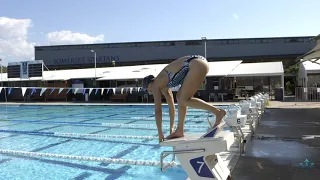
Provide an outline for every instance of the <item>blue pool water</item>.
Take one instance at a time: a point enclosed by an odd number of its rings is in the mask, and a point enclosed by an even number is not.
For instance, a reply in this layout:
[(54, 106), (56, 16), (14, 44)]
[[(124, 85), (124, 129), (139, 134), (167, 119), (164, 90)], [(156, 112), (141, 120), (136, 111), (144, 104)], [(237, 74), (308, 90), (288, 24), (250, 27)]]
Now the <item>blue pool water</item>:
[[(14, 106), (12, 105), (0, 105), (0, 149), (45, 153), (81, 156), (128, 159), (135, 160), (156, 161), (160, 161), (160, 153), (165, 150), (171, 150), (171, 148), (158, 146), (158, 139), (131, 139), (115, 137), (106, 138), (92, 137), (61, 137), (51, 133), (69, 133), (119, 135), (142, 136), (157, 136), (157, 131), (154, 118), (154, 107), (150, 105), (124, 105), (88, 106), (68, 105), (62, 106), (45, 105), (41, 106), (31, 105)], [(170, 168), (162, 172), (159, 167), (132, 165), (112, 164), (90, 161), (72, 160), (58, 158), (0, 154), (0, 179), (35, 180), (61, 179), (88, 180), (95, 180), (99, 179), (112, 180), (141, 180), (158, 179), (156, 180), (185, 179), (188, 177), (183, 168), (179, 167), (175, 168)], [(205, 111), (189, 108), (187, 113), (185, 133), (204, 134), (208, 127), (207, 117), (208, 113)], [(167, 106), (163, 106), (163, 125), (169, 125), (169, 115)], [(112, 125), (127, 124), (121, 127), (104, 126), (100, 123), (116, 123)], [(169, 127), (162, 127), (166, 137), (169, 133)], [(28, 131), (37, 132), (37, 134), (27, 134)], [(177, 118), (178, 112), (176, 115), (175, 124), (177, 124)], [(215, 119), (210, 113), (210, 118)]]

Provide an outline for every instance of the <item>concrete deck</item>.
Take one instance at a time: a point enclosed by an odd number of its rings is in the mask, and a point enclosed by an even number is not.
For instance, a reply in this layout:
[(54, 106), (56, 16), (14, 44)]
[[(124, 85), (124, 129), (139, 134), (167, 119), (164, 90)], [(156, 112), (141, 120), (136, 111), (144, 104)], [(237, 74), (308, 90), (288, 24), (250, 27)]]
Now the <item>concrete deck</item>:
[[(232, 174), (233, 179), (238, 180), (298, 180), (302, 179), (309, 180), (318, 180), (320, 175), (320, 103), (299, 103), (297, 104), (293, 102), (271, 102), (271, 103), (257, 128), (253, 138), (247, 147), (247, 153), (245, 156), (241, 156)], [(304, 168), (300, 167), (300, 163), (304, 163), (307, 158), (311, 163), (315, 163), (313, 168)], [(309, 137), (306, 139), (302, 138), (304, 137)]]

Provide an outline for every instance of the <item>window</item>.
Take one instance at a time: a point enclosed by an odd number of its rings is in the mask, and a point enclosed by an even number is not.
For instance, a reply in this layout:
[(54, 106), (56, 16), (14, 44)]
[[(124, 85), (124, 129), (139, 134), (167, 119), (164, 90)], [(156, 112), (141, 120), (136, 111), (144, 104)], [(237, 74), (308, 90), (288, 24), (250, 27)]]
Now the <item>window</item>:
[(298, 38), (288, 38), (290, 39), (285, 39), (285, 43), (295, 43), (300, 42)]
[(230, 44), (239, 44), (239, 40), (228, 40), (227, 43)]
[(185, 42), (185, 45), (201, 45), (202, 44), (201, 41), (189, 41)]
[(250, 40), (250, 44), (255, 44), (255, 40)]
[(132, 43), (127, 45), (130, 47), (136, 47), (136, 44)]

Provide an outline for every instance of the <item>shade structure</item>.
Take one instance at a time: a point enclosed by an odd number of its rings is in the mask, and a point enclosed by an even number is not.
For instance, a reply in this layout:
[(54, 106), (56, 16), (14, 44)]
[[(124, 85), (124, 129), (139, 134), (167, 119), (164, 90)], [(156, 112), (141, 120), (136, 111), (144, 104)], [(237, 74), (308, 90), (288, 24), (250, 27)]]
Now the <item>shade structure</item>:
[(263, 62), (259, 63), (243, 63), (236, 67), (228, 76), (235, 77), (257, 76), (282, 76), (284, 73), (283, 65), (282, 62)]
[(242, 63), (242, 60), (236, 60), (234, 61), (223, 61), (209, 62), (209, 71), (207, 75), (207, 77), (220, 76), (226, 76), (230, 73)]

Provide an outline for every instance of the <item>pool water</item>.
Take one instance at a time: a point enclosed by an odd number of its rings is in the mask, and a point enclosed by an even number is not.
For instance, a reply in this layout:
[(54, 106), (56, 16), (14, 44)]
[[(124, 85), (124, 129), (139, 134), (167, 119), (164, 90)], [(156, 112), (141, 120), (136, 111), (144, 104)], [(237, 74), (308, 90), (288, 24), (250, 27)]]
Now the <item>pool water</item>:
[[(0, 105), (0, 149), (68, 155), (97, 157), (134, 160), (156, 161), (160, 161), (160, 153), (165, 150), (172, 150), (168, 147), (162, 147), (158, 145), (158, 139), (126, 138), (116, 136), (110, 137), (62, 137), (52, 133), (69, 133), (92, 134), (118, 135), (139, 136), (157, 136), (157, 131), (154, 116), (154, 107), (151, 105), (109, 105), (101, 106), (95, 105), (90, 106), (70, 105), (22, 105), (18, 106), (10, 105)], [(1, 154), (0, 152), (0, 179), (9, 180), (45, 180), (54, 179), (95, 180), (99, 179), (112, 180), (148, 180), (152, 179), (163, 180), (175, 179), (179, 180), (188, 178), (186, 173), (182, 167), (169, 168), (164, 172), (160, 171), (160, 167), (133, 165), (116, 164), (88, 161), (63, 159), (59, 158)], [(203, 134), (207, 131), (208, 125), (207, 118), (208, 114), (206, 111), (189, 108), (185, 123), (185, 133), (199, 134)], [(169, 135), (169, 113), (167, 106), (163, 106), (163, 129), (165, 136)], [(178, 113), (176, 112), (175, 124), (177, 124), (177, 119)], [(209, 114), (210, 118), (214, 120), (213, 114)], [(28, 134), (30, 131), (39, 133)], [(169, 157), (166, 161), (170, 161)]]

